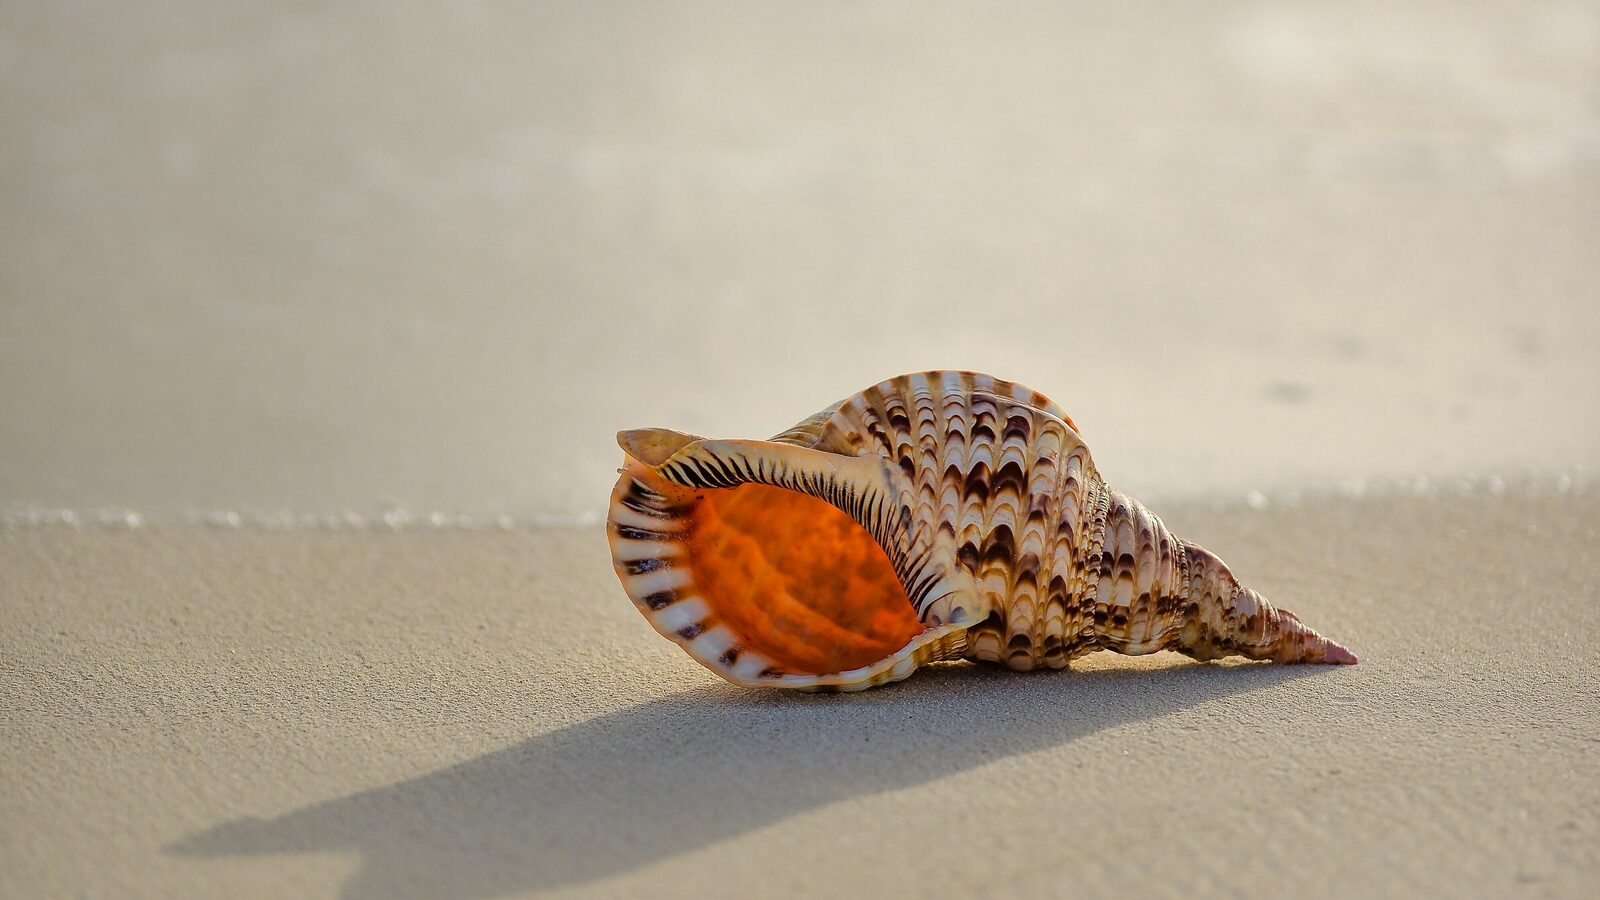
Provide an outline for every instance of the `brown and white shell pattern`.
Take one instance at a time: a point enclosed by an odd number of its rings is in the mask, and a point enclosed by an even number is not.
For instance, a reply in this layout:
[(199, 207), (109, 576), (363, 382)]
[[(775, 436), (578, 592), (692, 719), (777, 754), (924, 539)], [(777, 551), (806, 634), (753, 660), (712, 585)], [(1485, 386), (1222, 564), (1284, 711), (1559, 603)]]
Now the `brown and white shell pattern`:
[(1175, 537), (1138, 502), (1106, 486), (1071, 417), (1037, 391), (970, 371), (932, 371), (893, 378), (852, 396), (767, 441), (711, 440), (663, 429), (628, 430), (618, 436), (627, 457), (611, 501), (608, 529), (614, 563), (624, 588), (654, 627), (715, 673), (739, 685), (850, 691), (904, 678), (925, 661), (964, 658), (1023, 670), (1066, 667), (1070, 659), (1098, 649), (1138, 655), (1169, 648), (1203, 660), (1233, 655), (1284, 662), (1354, 663), (1356, 657), (1241, 585), (1217, 556)]

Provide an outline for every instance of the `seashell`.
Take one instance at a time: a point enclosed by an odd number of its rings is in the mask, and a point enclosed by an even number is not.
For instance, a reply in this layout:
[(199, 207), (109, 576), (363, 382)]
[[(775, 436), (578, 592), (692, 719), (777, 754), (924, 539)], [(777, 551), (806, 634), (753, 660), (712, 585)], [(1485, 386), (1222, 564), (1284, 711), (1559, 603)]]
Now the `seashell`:
[(1203, 661), (1234, 655), (1284, 663), (1355, 663), (1357, 657), (1239, 583), (1219, 557), (1176, 537), (1139, 502), (1105, 485), (1072, 419), (1046, 397), (1021, 385), (970, 372), (934, 371), (893, 378), (842, 401), (769, 440), (712, 440), (659, 428), (623, 431), (617, 437), (627, 456), (611, 499), (607, 536), (621, 585), (653, 626), (705, 666), (736, 685), (852, 691), (904, 678), (924, 662), (965, 659), (1022, 670), (1065, 668), (1071, 659), (1097, 649), (1139, 655), (1169, 648)]

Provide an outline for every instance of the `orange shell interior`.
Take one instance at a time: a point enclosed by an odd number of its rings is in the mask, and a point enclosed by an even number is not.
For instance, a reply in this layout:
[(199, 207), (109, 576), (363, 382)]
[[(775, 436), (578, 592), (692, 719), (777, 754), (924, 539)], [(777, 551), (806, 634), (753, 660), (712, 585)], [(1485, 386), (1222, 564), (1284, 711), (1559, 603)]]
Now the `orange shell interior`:
[(689, 501), (687, 547), (696, 585), (714, 615), (738, 636), (742, 645), (768, 657), (782, 671), (804, 674), (830, 674), (869, 665), (899, 650), (923, 630), (883, 548), (857, 523), (832, 505), (804, 494), (772, 486), (749, 484), (734, 488), (697, 491)]

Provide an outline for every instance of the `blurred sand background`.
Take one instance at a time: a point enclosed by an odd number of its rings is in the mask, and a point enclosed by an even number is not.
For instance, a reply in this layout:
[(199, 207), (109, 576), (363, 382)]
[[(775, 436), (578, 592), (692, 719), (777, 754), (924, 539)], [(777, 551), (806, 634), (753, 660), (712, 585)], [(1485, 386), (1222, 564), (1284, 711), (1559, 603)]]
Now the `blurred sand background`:
[[(25, 2), (0, 9), (0, 886), (4, 896), (343, 896), (1029, 894), (1581, 894), (1600, 877), (1600, 499), (1600, 36), (1600, 4), (1527, 2), (1113, 4), (261, 4)], [(1041, 389), (1073, 413), (1108, 479), (1229, 560), (1246, 580), (1357, 650), (1363, 664), (1340, 671), (1093, 658), (1068, 675), (1019, 678), (952, 666), (858, 698), (794, 698), (729, 689), (648, 630), (613, 581), (598, 529), (623, 427), (659, 425), (719, 436), (765, 436), (882, 377), (936, 366), (982, 369)]]
[(1243, 489), (1378, 475), (1433, 475), (1595, 461), (1600, 447), (1600, 269), (1600, 15), (1593, 4), (1429, 4), (1019, 6), (1003, 14), (979, 4), (476, 4), (459, 10), (390, 2), (318, 7), (32, 3), (9, 9), (0, 48), (4, 214), (0, 221), (0, 484), (7, 499), (67, 508), (125, 505), (152, 515), (221, 508), (573, 515), (592, 512), (613, 478), (617, 428), (655, 423), (701, 433), (763, 436), (890, 374), (939, 367), (986, 370), (1045, 390), (1081, 422), (1111, 480), (1134, 492)]

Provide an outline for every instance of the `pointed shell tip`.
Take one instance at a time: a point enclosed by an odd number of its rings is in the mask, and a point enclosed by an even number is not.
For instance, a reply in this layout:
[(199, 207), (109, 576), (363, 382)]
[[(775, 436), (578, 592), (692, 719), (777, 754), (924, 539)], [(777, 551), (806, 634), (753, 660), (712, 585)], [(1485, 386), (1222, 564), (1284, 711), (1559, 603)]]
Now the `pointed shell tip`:
[(1331, 643), (1325, 653), (1325, 662), (1330, 664), (1349, 665), (1354, 665), (1358, 663), (1358, 659), (1356, 655), (1339, 645)]

